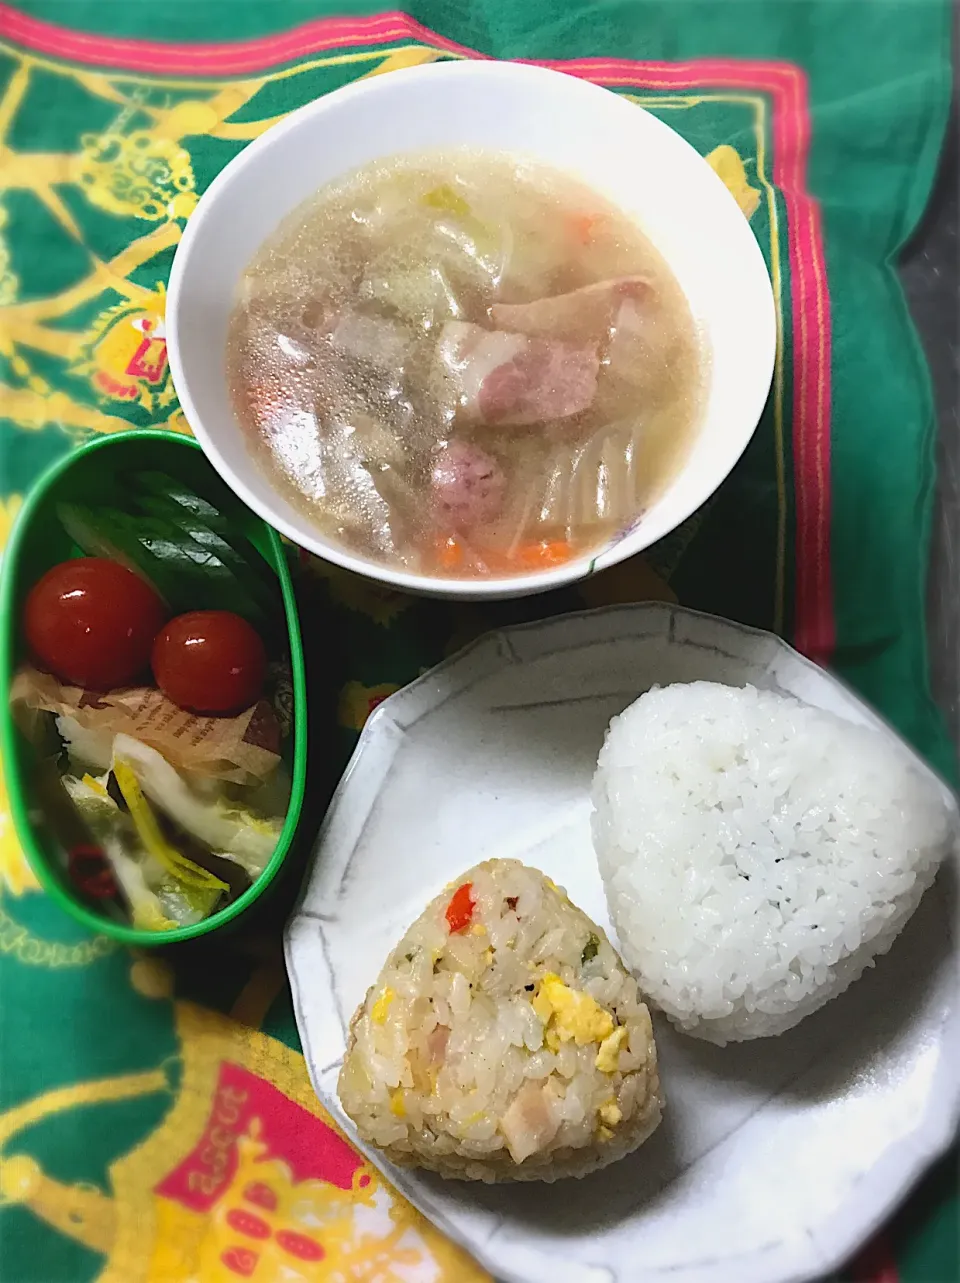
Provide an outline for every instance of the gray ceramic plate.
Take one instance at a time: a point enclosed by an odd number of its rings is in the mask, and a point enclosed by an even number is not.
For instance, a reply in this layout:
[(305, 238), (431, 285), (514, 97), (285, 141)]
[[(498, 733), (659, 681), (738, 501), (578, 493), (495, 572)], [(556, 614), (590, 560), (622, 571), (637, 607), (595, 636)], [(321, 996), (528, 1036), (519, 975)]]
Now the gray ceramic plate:
[[(484, 1187), (398, 1170), (369, 1155), (419, 1209), (500, 1278), (528, 1283), (774, 1283), (811, 1279), (840, 1264), (891, 1211), (928, 1164), (950, 1144), (960, 1112), (960, 988), (954, 909), (956, 862), (943, 870), (889, 955), (841, 997), (782, 1037), (720, 1049), (685, 1037), (656, 1022), (667, 1108), (662, 1126), (639, 1152), (580, 1183)], [(481, 858), (516, 856), (544, 870), (610, 932), (589, 832), (589, 785), (607, 721), (654, 683), (704, 679), (776, 689), (893, 735), (857, 697), (773, 636), (669, 606), (639, 605), (550, 620), (488, 636), (383, 703), (367, 724), (318, 840), (312, 873), (286, 935), (287, 958), (306, 1057), (319, 1098), (353, 1136), (335, 1095), (348, 1020), (403, 930), (448, 881)]]

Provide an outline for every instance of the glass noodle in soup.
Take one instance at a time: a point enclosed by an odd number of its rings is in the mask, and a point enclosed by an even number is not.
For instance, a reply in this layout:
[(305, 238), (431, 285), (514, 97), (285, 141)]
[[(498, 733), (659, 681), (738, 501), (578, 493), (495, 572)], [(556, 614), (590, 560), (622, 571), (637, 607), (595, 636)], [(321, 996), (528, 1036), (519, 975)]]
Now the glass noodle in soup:
[(681, 465), (699, 421), (706, 362), (685, 297), (660, 255), (630, 218), (570, 176), (510, 155), (454, 150), (378, 161), (326, 187), (296, 210), (263, 245), (242, 278), (229, 330), (228, 367), (234, 407), (256, 453), (286, 496), (327, 535), (367, 558), (426, 576), (502, 576), (536, 572), (599, 548), (633, 524)]

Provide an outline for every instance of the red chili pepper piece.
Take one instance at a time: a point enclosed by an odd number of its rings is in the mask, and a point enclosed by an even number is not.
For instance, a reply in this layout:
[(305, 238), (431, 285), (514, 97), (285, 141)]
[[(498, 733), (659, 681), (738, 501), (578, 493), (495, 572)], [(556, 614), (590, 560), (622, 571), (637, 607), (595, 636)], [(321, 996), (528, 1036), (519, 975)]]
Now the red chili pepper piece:
[(457, 888), (446, 908), (445, 915), (448, 926), (451, 933), (463, 932), (469, 925), (472, 919), (475, 906), (475, 902), (472, 897), (472, 883), (466, 882)]
[(106, 899), (115, 897), (118, 892), (111, 868), (102, 849), (92, 844), (77, 844), (68, 853), (68, 865), (71, 878), (81, 891), (93, 898)]

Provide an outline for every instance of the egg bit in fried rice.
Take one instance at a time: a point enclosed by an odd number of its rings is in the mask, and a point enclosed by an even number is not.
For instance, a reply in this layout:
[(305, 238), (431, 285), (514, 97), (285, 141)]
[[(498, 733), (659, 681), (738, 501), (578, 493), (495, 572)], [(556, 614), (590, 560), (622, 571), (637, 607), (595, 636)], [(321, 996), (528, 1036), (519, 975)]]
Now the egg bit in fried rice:
[(640, 1145), (659, 1124), (662, 1104), (651, 1019), (634, 982), (603, 932), (543, 874), (514, 860), (489, 860), (464, 873), (427, 907), (397, 945), (351, 1022), (349, 1044), (338, 1082), (339, 1099), (363, 1140), (379, 1148), (395, 1164), (424, 1167), (447, 1177), (492, 1182), (581, 1176), (618, 1159)]

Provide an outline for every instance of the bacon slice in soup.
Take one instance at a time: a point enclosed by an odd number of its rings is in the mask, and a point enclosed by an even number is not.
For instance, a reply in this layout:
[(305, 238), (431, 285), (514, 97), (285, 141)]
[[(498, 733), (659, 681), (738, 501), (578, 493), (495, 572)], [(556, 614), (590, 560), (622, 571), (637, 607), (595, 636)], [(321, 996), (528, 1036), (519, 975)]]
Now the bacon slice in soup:
[(473, 323), (455, 321), (444, 324), (438, 347), (439, 362), (456, 390), (459, 407), (466, 418), (488, 424), (523, 425), (572, 416), (588, 408), (596, 393), (599, 361), (596, 344), (573, 344), (500, 331), (488, 331)]
[(674, 357), (680, 335), (671, 318), (664, 315), (661, 309), (646, 308), (634, 298), (623, 299), (618, 309), (607, 354), (607, 363), (611, 372), (618, 378), (638, 389), (646, 389)]
[(525, 335), (571, 341), (598, 341), (604, 338), (614, 323), (618, 308), (627, 300), (639, 307), (653, 299), (653, 288), (647, 276), (635, 275), (600, 281), (569, 292), (524, 303), (495, 303), (488, 309), (491, 320), (497, 328)]

